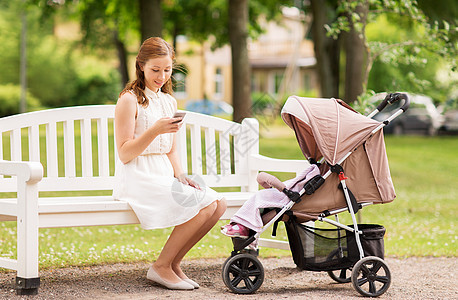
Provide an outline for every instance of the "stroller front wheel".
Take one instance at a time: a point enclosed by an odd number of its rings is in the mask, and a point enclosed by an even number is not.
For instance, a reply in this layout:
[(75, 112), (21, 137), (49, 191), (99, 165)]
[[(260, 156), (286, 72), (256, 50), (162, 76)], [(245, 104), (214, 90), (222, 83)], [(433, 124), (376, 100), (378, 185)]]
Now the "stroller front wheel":
[(255, 292), (262, 285), (264, 278), (264, 270), (260, 261), (254, 256), (250, 254), (241, 253), (227, 259), (223, 265), (222, 274), (223, 281), (228, 288), (233, 292), (239, 294), (250, 294)]
[(374, 256), (368, 256), (360, 260), (354, 265), (353, 270), (351, 275), (351, 279), (353, 286), (361, 295), (369, 297), (377, 297), (381, 295), (387, 291), (390, 285), (391, 281), (391, 275), (388, 267), (385, 262), (381, 258)]

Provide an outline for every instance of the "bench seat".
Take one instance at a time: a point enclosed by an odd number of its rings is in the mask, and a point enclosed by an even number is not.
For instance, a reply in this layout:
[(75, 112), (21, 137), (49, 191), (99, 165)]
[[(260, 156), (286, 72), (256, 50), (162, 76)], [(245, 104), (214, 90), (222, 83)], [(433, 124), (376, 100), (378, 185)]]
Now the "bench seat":
[[(40, 197), (38, 201), (39, 228), (63, 227), (86, 226), (120, 225), (127, 224), (138, 224), (139, 222), (136, 216), (130, 206), (127, 202), (115, 200), (112, 196), (83, 196), (79, 197)], [(242, 206), (244, 202), (254, 194), (253, 192), (222, 192), (221, 195), (226, 198), (228, 207), (221, 219), (230, 219), (233, 214)], [(16, 221), (17, 198), (4, 198), (0, 200), (0, 207), (2, 207), (2, 215), (0, 215), (0, 221)], [(101, 216), (96, 215), (98, 212)]]

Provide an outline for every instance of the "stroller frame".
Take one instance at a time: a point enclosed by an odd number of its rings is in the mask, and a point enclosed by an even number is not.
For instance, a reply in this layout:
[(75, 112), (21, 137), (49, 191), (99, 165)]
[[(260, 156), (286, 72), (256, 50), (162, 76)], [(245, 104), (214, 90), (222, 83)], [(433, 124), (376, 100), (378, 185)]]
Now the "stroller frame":
[[(347, 207), (323, 212), (315, 220), (327, 223), (350, 232), (354, 233), (360, 260), (353, 266), (353, 270), (351, 278), (339, 277), (332, 274), (332, 271), (328, 271), (329, 275), (336, 281), (340, 283), (352, 282), (355, 289), (364, 296), (377, 297), (383, 294), (389, 288), (390, 282), (390, 273), (388, 268), (382, 259), (378, 257), (372, 256), (365, 257), (363, 248), (360, 237), (363, 233), (358, 227), (358, 223), (356, 217), (356, 212), (361, 208), (374, 204), (370, 202), (357, 203), (347, 186), (346, 181), (347, 178), (341, 165), (357, 148), (357, 146), (340, 159), (337, 164), (330, 166), (330, 168), (322, 177), (322, 181), (313, 187), (312, 193), (321, 186), (321, 185), (333, 172), (338, 174), (346, 202)], [(247, 239), (233, 238), (234, 248), (230, 256), (223, 265), (223, 280), (227, 287), (236, 293), (245, 294), (249, 294), (255, 292), (262, 284), (264, 277), (264, 273), (262, 265), (252, 253), (243, 249), (256, 240), (272, 225), (279, 221), (282, 216), (292, 209), (295, 204), (301, 201), (301, 197), (305, 194), (310, 194), (310, 192), (305, 186), (298, 193), (287, 189), (277, 178), (272, 179), (272, 186), (287, 195), (290, 200), (273, 218), (264, 225), (260, 231), (251, 236)], [(403, 113), (408, 109), (410, 102), (406, 94), (396, 93), (387, 95), (374, 111), (367, 115), (368, 118), (372, 118), (379, 112), (383, 110), (386, 106), (402, 99), (405, 103), (400, 108), (378, 126), (370, 132), (369, 137), (386, 126), (394, 119)], [(384, 284), (379, 290), (372, 281), (381, 279), (376, 277), (378, 270), (373, 274), (369, 274), (369, 289), (368, 291), (361, 288), (361, 282), (366, 282), (367, 278), (361, 281), (357, 278), (363, 266), (367, 270), (371, 265), (373, 268), (384, 269), (387, 278), (383, 278)], [(353, 227), (350, 227), (339, 222), (338, 214), (348, 210), (351, 216)], [(229, 273), (244, 266), (247, 270), (242, 270), (243, 275), (231, 280)], [(249, 280), (250, 273), (258, 274), (254, 283)], [(238, 288), (237, 286), (241, 281), (245, 282), (246, 288)], [(323, 156), (318, 163), (318, 165), (326, 161)], [(329, 218), (330, 215), (335, 215), (336, 221)]]

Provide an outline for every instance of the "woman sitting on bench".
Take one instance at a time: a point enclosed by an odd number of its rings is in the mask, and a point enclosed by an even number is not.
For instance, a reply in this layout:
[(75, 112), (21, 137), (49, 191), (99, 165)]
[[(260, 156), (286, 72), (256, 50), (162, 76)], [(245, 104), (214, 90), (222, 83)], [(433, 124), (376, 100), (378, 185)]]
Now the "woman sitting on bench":
[(144, 229), (154, 229), (175, 226), (159, 256), (147, 273), (147, 278), (170, 289), (191, 290), (200, 286), (184, 274), (180, 266), (182, 259), (193, 246), (215, 225), (226, 209), (225, 199), (209, 188), (200, 187), (197, 183), (184, 175), (176, 148), (176, 132), (180, 129), (183, 117), (174, 117), (177, 107), (177, 102), (172, 96), (172, 82), (171, 77), (175, 56), (173, 48), (163, 39), (155, 37), (146, 40), (142, 45), (136, 58), (136, 71), (137, 79), (127, 85), (120, 94), (115, 111), (115, 135), (119, 159), (116, 168), (116, 183), (113, 193), (114, 198), (128, 202), (134, 211)]

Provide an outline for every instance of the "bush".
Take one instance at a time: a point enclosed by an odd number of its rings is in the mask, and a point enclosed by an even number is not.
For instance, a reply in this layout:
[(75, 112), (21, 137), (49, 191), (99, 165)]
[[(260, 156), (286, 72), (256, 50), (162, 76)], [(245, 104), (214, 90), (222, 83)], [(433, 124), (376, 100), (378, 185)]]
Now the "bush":
[[(110, 60), (103, 60), (81, 53), (80, 49), (73, 43), (58, 39), (52, 35), (52, 27), (39, 25), (39, 19), (40, 11), (36, 8), (30, 8), (28, 14), (29, 30), (27, 40), (27, 82), (28, 92), (39, 100), (43, 107), (59, 107), (75, 105), (100, 104), (116, 101), (117, 95), (121, 89), (119, 77)], [(12, 51), (12, 49), (19, 49), (20, 23), (14, 10), (15, 6), (12, 0), (12, 6), (0, 11), (0, 64), (2, 68), (0, 75), (0, 85), (8, 84), (19, 85), (19, 51)], [(5, 114), (11, 114), (19, 112), (15, 101), (19, 96), (8, 99), (8, 105), (4, 104), (2, 94), (0, 113)]]
[(90, 74), (83, 77), (80, 76), (77, 80), (76, 87), (76, 92), (70, 101), (70, 105), (92, 105), (112, 103), (115, 102), (121, 89), (120, 86), (119, 74), (113, 69), (108, 75), (108, 76), (100, 74)]
[(67, 49), (58, 45), (57, 41), (52, 36), (44, 37), (42, 43), (36, 45), (34, 49), (30, 51), (31, 57), (28, 62), (27, 76), (28, 84), (31, 93), (39, 99), (42, 104), (47, 107), (57, 107), (68, 106), (69, 101), (76, 91), (75, 82), (77, 75), (75, 69), (75, 63)]
[(267, 110), (270, 111), (275, 109), (276, 103), (276, 99), (271, 95), (267, 93), (257, 92), (255, 92), (251, 94), (252, 102), (252, 107), (251, 107), (253, 114), (257, 115), (258, 114), (265, 114)]
[[(19, 113), (20, 100), (21, 94), (21, 87), (16, 85), (10, 84), (7, 85), (0, 85), (0, 117), (2, 117)], [(27, 110), (30, 111), (39, 109), (40, 105), (38, 100), (29, 93), (28, 92), (26, 96)]]
[(318, 97), (316, 90), (301, 90), (286, 94), (285, 94), (283, 98), (278, 100), (276, 95), (273, 95), (266, 92), (254, 92), (251, 94), (252, 102), (252, 106), (251, 108), (254, 115), (268, 115), (277, 116), (280, 112), (285, 103), (290, 96), (295, 95), (301, 97), (309, 97), (314, 98)]

